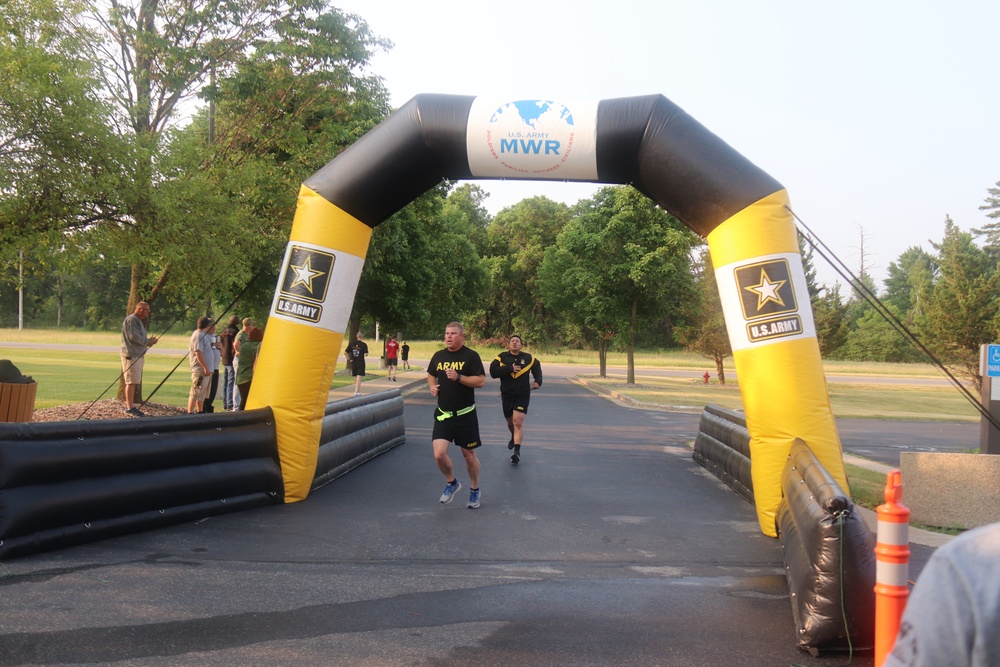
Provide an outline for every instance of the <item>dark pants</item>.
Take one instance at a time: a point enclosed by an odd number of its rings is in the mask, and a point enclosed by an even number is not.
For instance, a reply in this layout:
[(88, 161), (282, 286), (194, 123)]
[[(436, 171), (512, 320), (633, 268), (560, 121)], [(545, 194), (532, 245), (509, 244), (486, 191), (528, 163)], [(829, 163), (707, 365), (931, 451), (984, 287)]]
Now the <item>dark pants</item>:
[(213, 371), (210, 390), (208, 395), (203, 402), (203, 413), (213, 413), (214, 409), (213, 402), (217, 392), (219, 384), (219, 371), (217, 369)]
[(241, 411), (246, 409), (246, 405), (252, 382), (252, 381), (249, 382), (236, 384), (240, 392), (240, 409)]

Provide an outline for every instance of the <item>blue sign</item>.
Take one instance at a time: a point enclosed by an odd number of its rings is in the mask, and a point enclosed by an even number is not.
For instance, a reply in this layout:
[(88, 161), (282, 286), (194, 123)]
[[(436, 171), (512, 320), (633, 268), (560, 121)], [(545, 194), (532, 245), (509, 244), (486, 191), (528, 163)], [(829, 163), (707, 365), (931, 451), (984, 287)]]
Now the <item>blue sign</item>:
[(986, 373), (988, 377), (1000, 377), (1000, 345), (989, 344), (991, 345), (987, 345)]

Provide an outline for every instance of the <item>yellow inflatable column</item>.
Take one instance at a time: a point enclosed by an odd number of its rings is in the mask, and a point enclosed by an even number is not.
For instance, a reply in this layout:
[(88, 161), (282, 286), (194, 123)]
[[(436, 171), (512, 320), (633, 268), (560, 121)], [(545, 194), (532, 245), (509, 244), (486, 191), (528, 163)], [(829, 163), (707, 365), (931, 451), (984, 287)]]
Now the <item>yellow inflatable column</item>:
[(781, 496), (780, 478), (794, 438), (802, 438), (842, 488), (849, 493), (839, 439), (830, 406), (808, 292), (792, 216), (786, 207), (787, 195), (783, 189), (755, 203), (725, 221), (707, 236), (719, 287), (751, 439), (751, 471), (759, 525), (765, 535), (776, 536), (775, 516)]
[(274, 412), (278, 447), (287, 503), (306, 499), (314, 478), (323, 418), (330, 388), (371, 236), (371, 228), (303, 186), (300, 192), (296, 213), (247, 404), (248, 409), (270, 406)]

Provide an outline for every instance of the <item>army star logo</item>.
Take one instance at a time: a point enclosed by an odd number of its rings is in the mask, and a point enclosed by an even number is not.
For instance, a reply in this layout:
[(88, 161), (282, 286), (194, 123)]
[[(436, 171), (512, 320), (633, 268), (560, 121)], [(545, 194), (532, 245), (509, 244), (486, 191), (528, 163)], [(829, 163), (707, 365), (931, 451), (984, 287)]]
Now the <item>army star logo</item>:
[(326, 275), (326, 272), (316, 271), (311, 268), (312, 257), (308, 255), (300, 266), (290, 265), (295, 274), (295, 278), (289, 287), (293, 290), (296, 286), (301, 285), (305, 287), (312, 296), (313, 288), (312, 283), (314, 278)]
[(772, 282), (768, 276), (766, 270), (761, 269), (760, 284), (746, 287), (744, 289), (757, 293), (758, 297), (757, 310), (761, 310), (766, 303), (773, 302), (781, 306), (785, 305), (778, 291), (787, 281), (785, 280), (777, 280)]
[(300, 245), (292, 245), (289, 254), (279, 290), (282, 296), (294, 299), (303, 299), (314, 302), (325, 302), (336, 257), (332, 253)]
[(797, 306), (791, 280), (789, 265), (786, 259), (775, 259), (737, 267), (734, 272), (744, 319), (750, 321), (764, 317), (797, 312)]

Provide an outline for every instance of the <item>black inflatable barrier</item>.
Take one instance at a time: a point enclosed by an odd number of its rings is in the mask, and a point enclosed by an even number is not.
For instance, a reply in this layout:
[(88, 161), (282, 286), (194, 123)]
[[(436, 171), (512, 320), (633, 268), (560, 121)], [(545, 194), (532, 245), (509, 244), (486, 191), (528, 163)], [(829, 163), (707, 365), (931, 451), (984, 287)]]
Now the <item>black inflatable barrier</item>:
[(373, 458), (405, 442), (404, 403), (401, 392), (398, 388), (365, 396), (349, 398), (327, 404), (323, 421), (315, 476), (311, 488), (315, 490)]
[(278, 460), (274, 422), (270, 407), (247, 412), (117, 420), (0, 424), (0, 560), (206, 517), (283, 502), (283, 484)]
[(751, 504), (755, 503), (751, 474), (750, 445), (750, 436), (746, 426), (745, 415), (714, 404), (707, 404), (703, 411), (693, 449), (693, 459), (734, 490)]
[(874, 648), (875, 602), (874, 590), (876, 564), (872, 534), (847, 494), (833, 479), (802, 440), (795, 439), (781, 479), (783, 495), (776, 514), (776, 526), (782, 547), (798, 646), (814, 655), (822, 651), (870, 650)]

